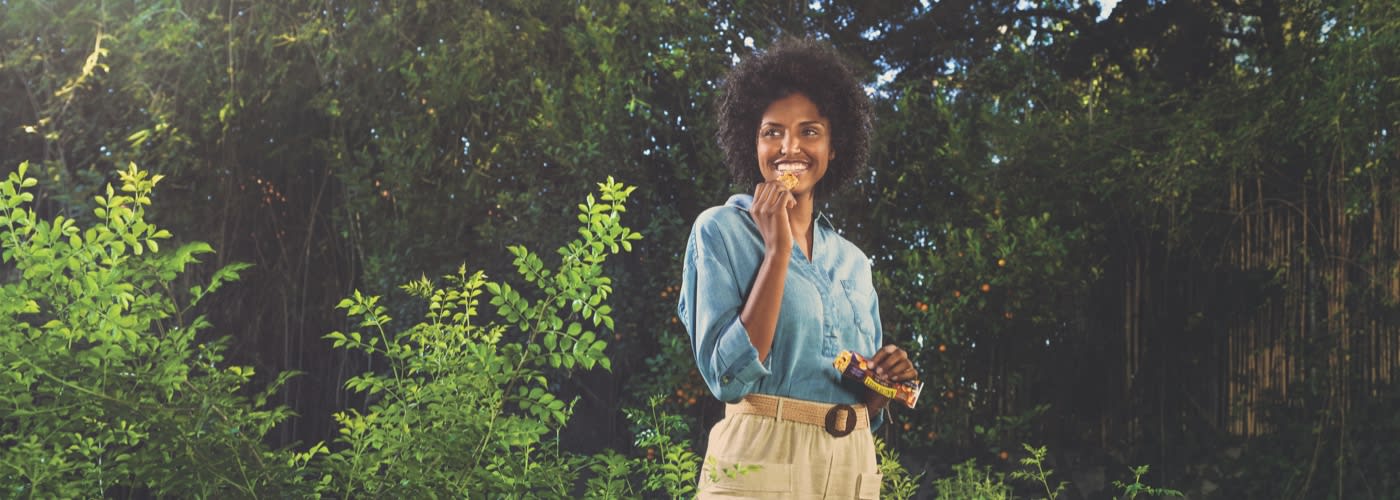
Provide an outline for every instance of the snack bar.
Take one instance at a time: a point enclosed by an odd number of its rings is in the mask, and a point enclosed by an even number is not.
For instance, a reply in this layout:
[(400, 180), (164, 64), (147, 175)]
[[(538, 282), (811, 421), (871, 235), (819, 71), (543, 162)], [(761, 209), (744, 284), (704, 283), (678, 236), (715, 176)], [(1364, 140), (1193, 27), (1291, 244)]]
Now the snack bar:
[(875, 375), (869, 361), (861, 355), (852, 351), (847, 350), (840, 353), (835, 359), (833, 365), (843, 377), (857, 381), (872, 390), (891, 399), (899, 401), (909, 408), (914, 408), (922, 389), (922, 382), (915, 381), (893, 382)]

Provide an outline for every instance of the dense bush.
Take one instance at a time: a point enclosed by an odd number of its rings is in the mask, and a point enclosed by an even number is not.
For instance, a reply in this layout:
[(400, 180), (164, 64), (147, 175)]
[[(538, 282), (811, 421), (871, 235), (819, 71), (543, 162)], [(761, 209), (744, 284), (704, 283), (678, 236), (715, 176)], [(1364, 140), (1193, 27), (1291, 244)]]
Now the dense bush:
[(4, 278), (0, 283), (0, 366), (5, 369), (0, 398), (0, 497), (97, 497), (117, 491), (146, 491), (153, 495), (196, 498), (223, 495), (254, 496), (287, 489), (298, 482), (297, 470), (305, 465), (284, 452), (267, 449), (260, 440), (269, 429), (290, 416), (285, 408), (268, 406), (266, 397), (293, 373), (280, 373), (272, 383), (258, 389), (251, 384), (253, 369), (223, 363), (224, 341), (205, 338), (210, 325), (199, 312), (204, 299), (247, 266), (237, 263), (217, 270), (206, 284), (183, 288), (185, 270), (212, 250), (208, 244), (191, 243), (163, 251), (160, 244), (172, 234), (145, 221), (153, 187), (162, 179), (131, 167), (120, 173), (120, 190), (108, 185), (105, 196), (96, 197), (96, 224), (85, 228), (62, 216), (43, 221), (29, 205), (33, 195), (21, 190), (37, 184), (23, 163), (0, 184), (0, 244), (3, 248)]
[[(378, 297), (357, 294), (339, 303), (363, 330), (327, 334), (336, 347), (360, 351), (387, 361), (387, 367), (351, 378), (346, 386), (375, 400), (366, 412), (349, 409), (334, 415), (340, 424), (339, 449), (327, 456), (329, 491), (343, 497), (426, 497), (434, 494), (533, 497), (568, 497), (586, 461), (562, 451), (557, 438), (572, 414), (573, 402), (556, 398), (557, 381), (576, 371), (611, 366), (599, 330), (612, 330), (611, 307), (604, 302), (612, 293), (611, 279), (601, 274), (606, 256), (628, 249), (642, 236), (619, 223), (632, 189), (608, 179), (598, 199), (591, 195), (581, 207), (579, 238), (559, 249), (560, 263), (547, 269), (541, 257), (524, 247), (510, 246), (517, 270), (529, 289), (487, 279), (483, 271), (469, 272), (464, 266), (441, 288), (425, 278), (402, 286), (404, 291), (429, 303), (424, 321), (395, 332)], [(487, 293), (500, 321), (483, 321), (478, 311), (483, 295)]]
[[(686, 420), (661, 410), (662, 396), (651, 398), (648, 411), (626, 410), (637, 428), (636, 453), (572, 454), (559, 443), (576, 401), (558, 399), (558, 380), (595, 367), (611, 369), (603, 333), (614, 325), (607, 299), (614, 289), (602, 266), (607, 256), (628, 250), (642, 236), (619, 223), (632, 188), (609, 180), (580, 206), (578, 238), (558, 250), (559, 264), (546, 269), (542, 257), (521, 246), (509, 247), (524, 287), (490, 279), (463, 266), (441, 286), (425, 278), (401, 286), (406, 293), (427, 303), (423, 321), (396, 330), (378, 297), (356, 293), (339, 304), (357, 328), (325, 335), (335, 347), (365, 354), (380, 368), (353, 376), (345, 386), (368, 399), (367, 409), (349, 408), (335, 414), (341, 434), (333, 444), (317, 443), (303, 450), (269, 449), (262, 441), (272, 427), (292, 416), (285, 407), (268, 406), (266, 398), (294, 373), (281, 373), (259, 390), (251, 368), (223, 364), (224, 339), (201, 334), (211, 323), (195, 313), (204, 300), (248, 266), (236, 263), (215, 271), (207, 284), (182, 289), (183, 272), (211, 247), (195, 242), (162, 252), (159, 242), (172, 234), (145, 221), (153, 187), (162, 179), (131, 166), (120, 174), (123, 186), (97, 198), (97, 226), (81, 229), (70, 219), (42, 220), (31, 207), (33, 181), (25, 163), (0, 184), (0, 235), (9, 272), (0, 288), (0, 358), (7, 371), (0, 393), (5, 412), (0, 419), (0, 486), (5, 496), (73, 498), (125, 494), (181, 497), (422, 497), (455, 496), (563, 498), (582, 492), (589, 498), (686, 497), (692, 495), (703, 467), (690, 447)], [(892, 479), (904, 477), (897, 461), (885, 454), (881, 466)], [(483, 299), (496, 309), (492, 320), (480, 313)], [(912, 492), (916, 485), (906, 479), (899, 488)]]

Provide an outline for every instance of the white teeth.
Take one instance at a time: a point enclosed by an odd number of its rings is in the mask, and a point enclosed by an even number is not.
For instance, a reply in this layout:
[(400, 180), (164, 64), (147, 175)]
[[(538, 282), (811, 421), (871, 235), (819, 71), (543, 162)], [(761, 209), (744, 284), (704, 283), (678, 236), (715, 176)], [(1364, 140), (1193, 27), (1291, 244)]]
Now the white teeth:
[(783, 163), (777, 165), (777, 170), (784, 173), (804, 171), (808, 168), (807, 165), (798, 163)]

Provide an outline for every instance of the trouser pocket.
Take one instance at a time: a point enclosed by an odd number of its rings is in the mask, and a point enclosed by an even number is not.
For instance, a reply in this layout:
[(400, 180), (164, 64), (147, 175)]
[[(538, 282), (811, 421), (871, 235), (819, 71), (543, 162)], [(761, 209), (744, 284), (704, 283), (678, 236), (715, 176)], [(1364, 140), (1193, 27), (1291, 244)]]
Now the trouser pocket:
[(882, 476), (881, 474), (873, 473), (867, 474), (860, 474), (858, 478), (857, 491), (857, 498), (863, 500), (869, 499), (873, 500), (879, 498)]
[(726, 493), (737, 494), (775, 494), (792, 492), (792, 465), (786, 464), (758, 463), (707, 458), (702, 468), (699, 480), (699, 491), (703, 499), (708, 494), (723, 497)]

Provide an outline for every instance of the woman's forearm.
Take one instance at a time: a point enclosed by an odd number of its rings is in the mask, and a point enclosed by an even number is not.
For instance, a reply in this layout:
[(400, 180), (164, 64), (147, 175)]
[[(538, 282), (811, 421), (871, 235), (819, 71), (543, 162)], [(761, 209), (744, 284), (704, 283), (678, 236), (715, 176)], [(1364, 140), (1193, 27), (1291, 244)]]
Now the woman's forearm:
[(740, 316), (740, 320), (749, 334), (750, 340), (757, 351), (760, 362), (765, 362), (771, 349), (777, 322), (781, 307), (786, 273), (791, 256), (790, 252), (771, 251), (766, 254)]
[(889, 399), (873, 391), (867, 391), (867, 392), (864, 398), (869, 416), (872, 420), (876, 418), (881, 411), (887, 406)]

